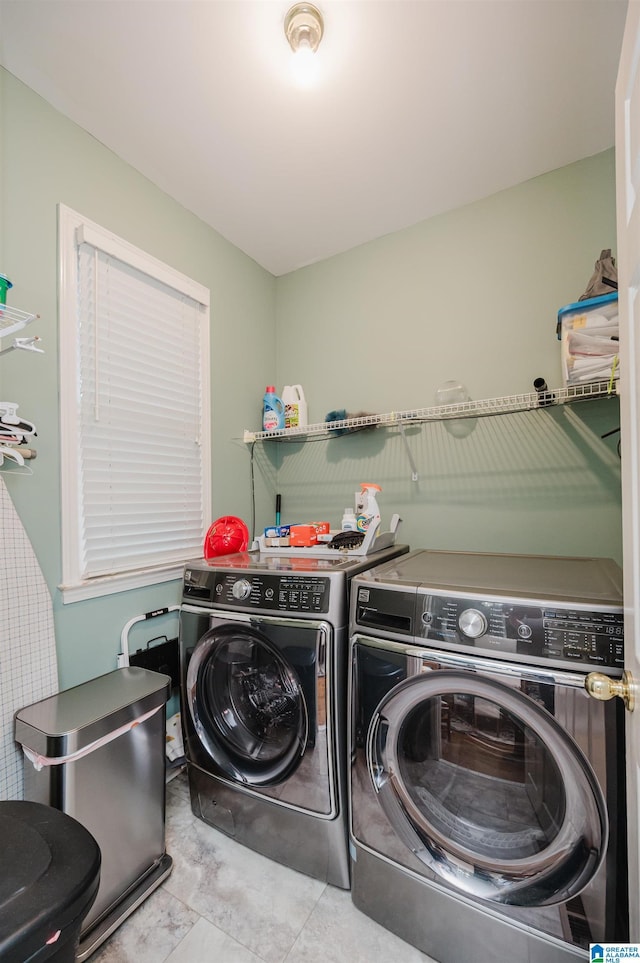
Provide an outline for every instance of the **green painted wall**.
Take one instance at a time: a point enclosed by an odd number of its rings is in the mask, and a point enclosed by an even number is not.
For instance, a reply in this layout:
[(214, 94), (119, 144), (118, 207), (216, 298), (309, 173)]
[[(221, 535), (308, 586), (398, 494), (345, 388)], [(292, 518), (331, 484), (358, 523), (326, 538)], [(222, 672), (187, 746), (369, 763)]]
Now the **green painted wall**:
[[(61, 577), (58, 383), (56, 206), (61, 201), (211, 288), (212, 333), (213, 517), (229, 513), (251, 520), (250, 452), (241, 440), (244, 427), (259, 428), (261, 394), (267, 382), (304, 384), (312, 421), (322, 421), (329, 410), (384, 412), (432, 405), (437, 386), (449, 378), (463, 381), (475, 399), (532, 391), (532, 380), (541, 374), (552, 387), (560, 384), (559, 345), (554, 335), (557, 309), (582, 294), (600, 249), (615, 244), (614, 158), (612, 150), (283, 277), (277, 280), (9, 74), (0, 69), (0, 271), (13, 278), (12, 305), (41, 315), (28, 331), (42, 337), (46, 355), (14, 353), (0, 359), (0, 393), (38, 424), (37, 456), (31, 476), (3, 473), (52, 591), (62, 687), (67, 687), (114, 668), (122, 626), (134, 615), (179, 601), (178, 582), (63, 606), (57, 587)], [(403, 537), (415, 547), (621, 555), (619, 463), (614, 438), (603, 445), (599, 436), (619, 424), (616, 400), (479, 421), (470, 436), (456, 439), (439, 424), (410, 429), (406, 436), (420, 476), (414, 483), (401, 438), (395, 431), (378, 430), (304, 445), (254, 446), (257, 529), (273, 521), (274, 491), (283, 494), (283, 520), (338, 519), (362, 480), (381, 483), (383, 523), (397, 510), (403, 517)], [(148, 632), (132, 633), (132, 643), (147, 641)]]
[[(278, 347), (278, 384), (303, 384), (311, 422), (322, 422), (329, 411), (388, 412), (435, 405), (435, 389), (449, 378), (464, 382), (474, 400), (533, 392), (533, 379), (542, 375), (552, 388), (561, 385), (560, 347), (555, 334), (557, 310), (583, 294), (601, 248), (616, 246), (614, 154), (611, 150), (280, 278), (277, 291)], [(579, 405), (570, 411), (544, 411), (479, 421), (469, 438), (454, 438), (439, 424), (411, 430), (407, 437), (420, 478), (414, 483), (399, 434), (381, 429), (294, 448), (280, 445), (278, 486), (283, 498), (283, 522), (323, 517), (335, 525), (362, 480), (381, 483), (383, 523), (397, 510), (403, 518), (403, 536), (413, 547), (612, 556), (621, 560), (620, 476), (615, 437), (603, 445), (599, 436), (619, 425), (617, 400)], [(256, 460), (269, 487), (272, 453), (256, 450)]]
[[(44, 356), (16, 351), (0, 359), (0, 397), (20, 403), (20, 413), (38, 425), (37, 456), (31, 477), (3, 471), (3, 476), (33, 544), (53, 597), (61, 685), (66, 687), (115, 668), (122, 627), (132, 616), (179, 601), (179, 581), (64, 606), (57, 588), (61, 578), (60, 493), (57, 316), (57, 203), (65, 204), (207, 286), (211, 292), (211, 366), (213, 517), (231, 513), (250, 518), (249, 458), (246, 448), (239, 440), (245, 426), (259, 421), (261, 393), (268, 378), (275, 378), (275, 278), (5, 71), (0, 70), (1, 202), (0, 272), (12, 278), (11, 305), (41, 315), (26, 331), (42, 336)], [(170, 617), (157, 622), (158, 632), (176, 628)], [(140, 644), (150, 636), (139, 631)]]

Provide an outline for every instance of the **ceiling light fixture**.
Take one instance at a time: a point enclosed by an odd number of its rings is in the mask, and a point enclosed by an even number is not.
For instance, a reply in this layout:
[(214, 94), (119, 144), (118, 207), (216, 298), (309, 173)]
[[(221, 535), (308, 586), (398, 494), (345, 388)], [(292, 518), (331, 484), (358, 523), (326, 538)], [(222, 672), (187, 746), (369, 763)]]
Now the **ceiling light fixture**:
[(324, 32), (324, 24), (321, 12), (311, 3), (296, 3), (285, 15), (284, 26), (285, 35), (294, 54), (293, 63), (293, 69), (297, 80), (302, 83), (308, 83), (312, 78), (315, 66), (313, 56), (318, 48)]
[(285, 34), (293, 52), (297, 53), (305, 50), (315, 53), (323, 36), (324, 24), (322, 15), (316, 7), (309, 3), (299, 3), (292, 6), (286, 15), (284, 23)]

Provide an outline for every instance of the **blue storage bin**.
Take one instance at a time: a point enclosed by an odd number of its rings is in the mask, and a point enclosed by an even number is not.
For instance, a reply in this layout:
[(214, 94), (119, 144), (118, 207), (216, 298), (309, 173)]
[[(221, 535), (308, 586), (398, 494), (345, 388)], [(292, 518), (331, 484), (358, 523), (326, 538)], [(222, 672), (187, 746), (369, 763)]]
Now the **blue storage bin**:
[(612, 378), (617, 379), (619, 375), (618, 355), (619, 347), (618, 292), (569, 304), (558, 310), (556, 332), (561, 342), (563, 385), (578, 385)]

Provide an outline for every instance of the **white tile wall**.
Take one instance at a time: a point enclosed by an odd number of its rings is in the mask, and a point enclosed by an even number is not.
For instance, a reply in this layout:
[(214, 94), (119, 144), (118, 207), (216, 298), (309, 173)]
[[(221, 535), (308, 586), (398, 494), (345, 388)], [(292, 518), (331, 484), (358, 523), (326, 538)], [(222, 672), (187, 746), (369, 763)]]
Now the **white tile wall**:
[(17, 710), (49, 696), (58, 691), (56, 652), (51, 598), (33, 549), (4, 483), (0, 475), (0, 782), (0, 800), (21, 799), (23, 795), (23, 770), (22, 751), (14, 742), (14, 715)]

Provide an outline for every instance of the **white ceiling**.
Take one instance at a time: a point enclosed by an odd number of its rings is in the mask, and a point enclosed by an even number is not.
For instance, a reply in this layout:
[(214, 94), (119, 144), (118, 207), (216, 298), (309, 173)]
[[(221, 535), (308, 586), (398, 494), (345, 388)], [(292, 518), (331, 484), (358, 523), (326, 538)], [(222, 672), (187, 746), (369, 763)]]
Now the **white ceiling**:
[(317, 85), (305, 90), (293, 84), (283, 22), (291, 0), (0, 0), (0, 64), (276, 276), (491, 194), (610, 147), (614, 141), (613, 95), (627, 0), (315, 0), (325, 18), (325, 35), (317, 56)]

